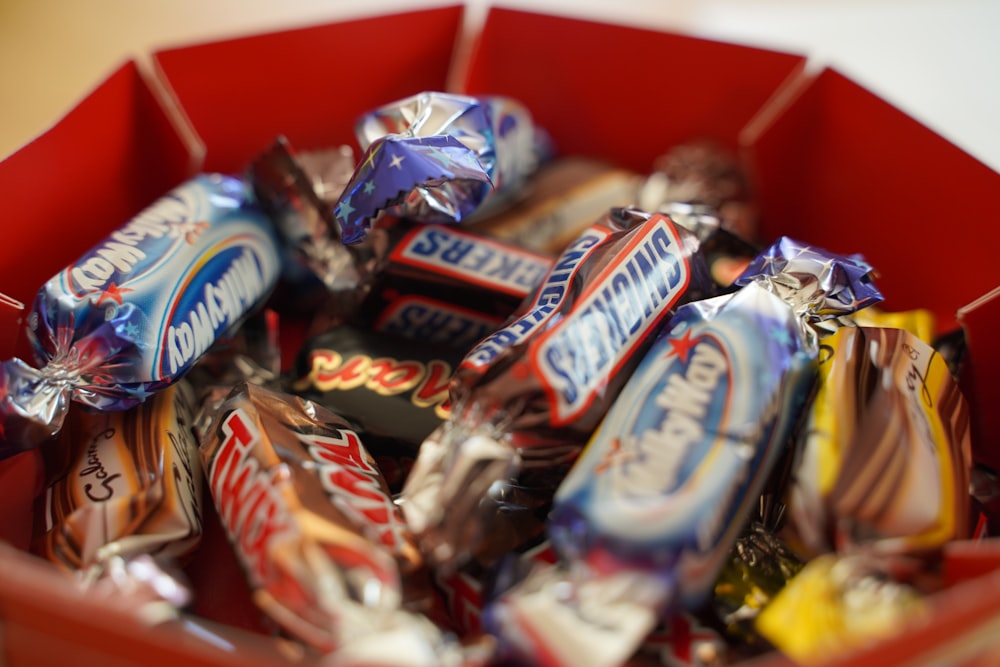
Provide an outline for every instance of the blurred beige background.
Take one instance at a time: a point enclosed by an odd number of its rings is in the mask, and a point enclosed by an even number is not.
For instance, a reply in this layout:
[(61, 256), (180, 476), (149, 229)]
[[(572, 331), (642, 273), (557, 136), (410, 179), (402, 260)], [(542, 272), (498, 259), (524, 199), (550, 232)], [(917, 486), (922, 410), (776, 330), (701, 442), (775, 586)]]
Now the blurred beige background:
[[(801, 53), (809, 56), (813, 67), (832, 64), (1000, 172), (1000, 46), (1000, 0), (504, 0), (495, 4), (669, 30)], [(142, 56), (155, 48), (350, 17), (455, 3), (443, 0), (0, 0), (0, 157), (5, 156), (41, 132), (125, 58)], [(489, 0), (468, 0), (471, 26), (480, 21)]]

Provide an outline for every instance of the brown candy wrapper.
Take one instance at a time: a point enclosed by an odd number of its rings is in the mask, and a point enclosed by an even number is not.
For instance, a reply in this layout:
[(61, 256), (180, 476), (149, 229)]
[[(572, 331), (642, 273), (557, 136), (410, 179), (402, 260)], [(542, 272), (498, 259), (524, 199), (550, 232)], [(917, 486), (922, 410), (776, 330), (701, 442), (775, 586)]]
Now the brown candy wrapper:
[(369, 254), (364, 246), (346, 246), (339, 240), (339, 229), (329, 203), (336, 200), (353, 173), (355, 162), (352, 149), (345, 147), (307, 153), (298, 153), (284, 136), (279, 136), (274, 143), (251, 163), (247, 171), (247, 180), (253, 187), (256, 197), (273, 222), (294, 262), (320, 280), (329, 290), (350, 290), (365, 281)]
[(641, 180), (640, 175), (596, 159), (576, 156), (557, 158), (541, 166), (530, 178), (521, 192), (521, 197), (499, 213), (473, 223), (471, 228), (476, 231), (536, 252), (553, 256), (560, 254), (579, 234), (613, 208), (634, 204)]
[(801, 449), (788, 496), (790, 523), (786, 537), (790, 545), (808, 555), (863, 547), (885, 555), (932, 553), (950, 540), (968, 537), (969, 491), (971, 462), (968, 407), (943, 359), (929, 345), (907, 331), (886, 328), (846, 327), (824, 340), (820, 368), (822, 381), (802, 433)]
[(81, 410), (72, 412), (65, 440), (71, 443), (72, 453), (67, 473), (47, 490), (44, 496), (44, 526), (36, 537), (35, 552), (89, 582), (110, 580), (127, 591), (137, 588), (179, 606), (189, 598), (181, 583), (160, 569), (171, 568), (196, 548), (202, 533), (201, 501), (202, 469), (193, 428), (194, 399), (189, 385), (184, 380), (153, 396), (144, 404), (123, 412), (92, 413)]
[[(202, 446), (209, 485), (218, 514), (251, 583), (256, 603), (290, 634), (320, 653), (337, 652), (330, 656), (337, 664), (365, 664), (362, 659), (397, 665), (462, 664), (462, 652), (423, 615), (415, 612), (427, 606), (426, 588), (420, 585), (421, 560), (372, 457), (344, 419), (311, 402), (246, 383), (237, 386), (219, 409), (214, 426)], [(405, 578), (417, 583), (410, 589)]]
[(655, 161), (653, 171), (641, 186), (636, 204), (644, 210), (670, 212), (672, 204), (687, 204), (704, 206), (714, 210), (720, 219), (723, 229), (748, 242), (757, 242), (759, 233), (758, 216), (752, 197), (748, 178), (736, 155), (716, 142), (709, 140), (695, 140), (674, 146)]
[(363, 434), (373, 454), (379, 449), (370, 438), (386, 439), (408, 445), (410, 453), (414, 455), (421, 442), (449, 415), (449, 384), (454, 370), (461, 358), (461, 353), (451, 347), (401, 339), (397, 337), (348, 325), (343, 325), (307, 340), (296, 358), (293, 377), (287, 379), (291, 392), (314, 401), (347, 419)]

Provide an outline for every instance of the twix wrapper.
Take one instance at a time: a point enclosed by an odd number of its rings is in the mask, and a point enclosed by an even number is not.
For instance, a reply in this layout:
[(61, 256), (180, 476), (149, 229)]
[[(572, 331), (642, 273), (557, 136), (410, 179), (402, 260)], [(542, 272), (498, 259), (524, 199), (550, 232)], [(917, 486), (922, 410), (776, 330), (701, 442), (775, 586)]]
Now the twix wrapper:
[[(202, 448), (212, 498), (221, 521), (254, 590), (255, 602), (290, 634), (322, 654), (335, 651), (339, 661), (358, 651), (396, 651), (407, 658), (379, 664), (453, 664), (449, 642), (425, 616), (410, 610), (422, 602), (407, 592), (403, 577), (416, 574), (422, 563), (373, 459), (344, 419), (309, 401), (242, 382), (220, 408)], [(430, 663), (421, 663), (407, 651), (417, 643)]]
[[(71, 413), (66, 438), (72, 441), (73, 455), (67, 474), (48, 489), (44, 497), (44, 525), (35, 537), (35, 551), (68, 571), (81, 574), (88, 580), (98, 580), (140, 561), (147, 571), (160, 565), (170, 566), (190, 553), (199, 542), (202, 531), (201, 505), (202, 475), (196, 440), (192, 430), (194, 402), (190, 386), (180, 381), (134, 409), (116, 413), (78, 411)], [(186, 600), (186, 593), (179, 591), (178, 604)], [(152, 556), (154, 565), (145, 560)]]

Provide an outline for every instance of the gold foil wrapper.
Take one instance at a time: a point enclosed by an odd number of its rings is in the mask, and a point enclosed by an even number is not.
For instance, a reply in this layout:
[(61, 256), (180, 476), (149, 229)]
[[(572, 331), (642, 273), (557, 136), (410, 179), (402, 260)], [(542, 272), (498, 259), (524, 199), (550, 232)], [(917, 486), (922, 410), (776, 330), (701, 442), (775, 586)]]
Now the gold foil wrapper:
[(915, 335), (901, 329), (849, 327), (824, 340), (821, 355), (821, 384), (802, 432), (801, 449), (788, 498), (792, 531), (787, 537), (796, 548), (810, 555), (855, 547), (869, 548), (881, 554), (916, 554), (936, 550), (950, 540), (968, 537), (970, 455), (969, 408), (941, 356)]
[(45, 496), (45, 528), (36, 541), (35, 551), (69, 571), (105, 568), (112, 559), (132, 560), (141, 556), (153, 556), (163, 563), (186, 556), (195, 548), (201, 537), (202, 468), (192, 428), (194, 401), (189, 385), (182, 381), (154, 395), (147, 402), (124, 412), (89, 412), (78, 410), (70, 414), (69, 432), (74, 452), (67, 474), (48, 489)]
[(926, 603), (916, 590), (892, 580), (870, 567), (863, 557), (840, 557), (829, 554), (813, 559), (804, 567), (760, 614), (756, 622), (756, 629), (785, 654), (800, 664), (822, 663), (830, 655), (843, 655), (873, 644), (903, 630), (907, 625), (922, 617), (927, 611)]

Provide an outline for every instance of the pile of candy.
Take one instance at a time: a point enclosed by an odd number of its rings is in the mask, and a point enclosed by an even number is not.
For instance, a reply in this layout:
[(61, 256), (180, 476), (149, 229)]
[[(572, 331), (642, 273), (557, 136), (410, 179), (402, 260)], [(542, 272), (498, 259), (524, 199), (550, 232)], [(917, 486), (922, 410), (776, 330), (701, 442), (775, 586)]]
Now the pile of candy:
[(650, 175), (559, 152), (516, 100), (428, 92), (375, 109), (356, 124), (361, 158), (345, 147), (299, 154), (281, 137), (239, 175), (203, 174), (179, 186), (42, 286), (25, 322), (35, 360), (5, 360), (0, 375), (0, 458), (43, 447), (49, 480), (32, 549), (75, 575), (82, 586), (110, 586), (148, 597), (152, 620), (178, 616), (208, 591), (186, 587), (185, 567), (196, 560), (211, 504), (273, 635), (300, 648), (299, 660), (351, 665), (723, 665), (776, 649), (804, 663), (879, 639), (924, 612), (943, 546), (972, 533), (970, 414), (954, 378), (962, 347), (937, 343), (927, 312), (882, 313), (873, 270), (860, 255), (841, 256), (793, 238), (759, 239), (750, 185), (733, 157), (708, 141), (668, 147)]

